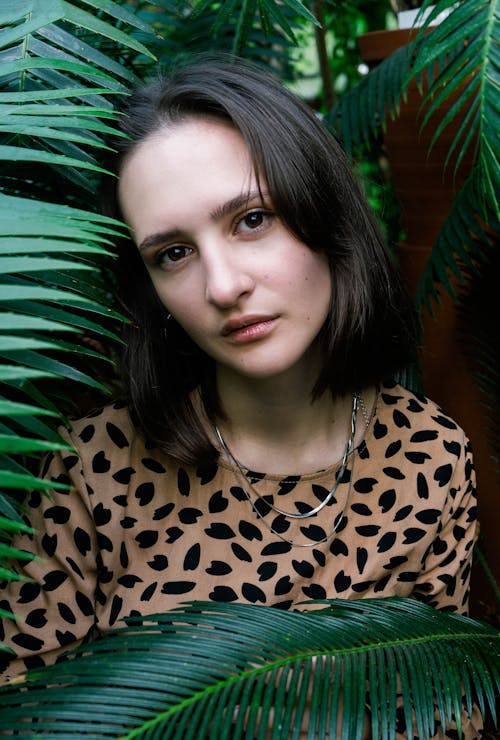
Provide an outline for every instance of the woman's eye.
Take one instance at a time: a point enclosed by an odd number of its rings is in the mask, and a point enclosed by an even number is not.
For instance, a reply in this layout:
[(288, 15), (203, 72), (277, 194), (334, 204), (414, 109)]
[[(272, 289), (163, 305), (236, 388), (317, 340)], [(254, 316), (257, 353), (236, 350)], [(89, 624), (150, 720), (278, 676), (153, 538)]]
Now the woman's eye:
[(236, 231), (246, 233), (253, 231), (259, 230), (268, 225), (272, 217), (272, 213), (262, 210), (255, 210), (248, 213), (238, 221)]
[(192, 249), (188, 247), (184, 246), (172, 246), (163, 250), (157, 254), (155, 261), (159, 264), (167, 264), (179, 261), (187, 257), (191, 253)]

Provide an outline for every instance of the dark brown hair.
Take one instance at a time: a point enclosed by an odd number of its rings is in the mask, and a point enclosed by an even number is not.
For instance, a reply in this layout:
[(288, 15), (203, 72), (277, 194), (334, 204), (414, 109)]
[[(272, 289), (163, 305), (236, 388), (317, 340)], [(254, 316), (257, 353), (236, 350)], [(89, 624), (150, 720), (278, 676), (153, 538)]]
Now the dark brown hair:
[[(320, 333), (324, 357), (323, 367), (313, 389), (313, 398), (329, 390), (334, 396), (383, 381), (408, 365), (414, 358), (415, 334), (412, 308), (370, 209), (340, 145), (308, 106), (286, 90), (276, 78), (246, 62), (210, 57), (199, 58), (176, 69), (173, 73), (132, 91), (124, 109), (120, 127), (127, 136), (111, 142), (115, 151), (106, 168), (119, 175), (124, 160), (140, 142), (161, 128), (195, 117), (221, 119), (232, 123), (242, 135), (251, 154), (257, 177), (265, 181), (276, 213), (293, 234), (314, 251), (323, 252), (328, 258), (333, 284), (330, 314)], [(218, 457), (189, 399), (190, 391), (199, 386), (208, 416), (213, 419), (220, 412), (215, 386), (213, 361), (193, 343), (180, 326), (167, 319), (167, 313), (156, 295), (146, 269), (132, 240), (123, 239), (118, 246), (118, 290), (133, 322), (126, 330), (126, 346), (122, 367), (130, 408), (148, 438), (172, 455), (187, 462), (200, 463)], [(103, 178), (103, 206), (106, 213), (121, 219), (117, 178)]]

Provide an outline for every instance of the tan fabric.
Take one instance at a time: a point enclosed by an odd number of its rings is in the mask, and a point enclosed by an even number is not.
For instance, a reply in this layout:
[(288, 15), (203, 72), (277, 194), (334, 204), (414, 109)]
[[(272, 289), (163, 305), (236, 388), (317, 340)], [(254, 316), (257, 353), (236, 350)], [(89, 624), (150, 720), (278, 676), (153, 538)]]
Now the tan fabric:
[[(260, 503), (266, 522), (296, 543), (319, 539), (330, 530), (346, 503), (345, 515), (334, 537), (313, 547), (292, 547), (270, 531), (252, 508), (233, 469), (225, 464), (197, 469), (182, 465), (154, 449), (148, 449), (123, 406), (110, 406), (74, 424), (70, 440), (77, 452), (51, 456), (45, 476), (73, 484), (70, 493), (51, 492), (50, 498), (33, 493), (26, 508), (37, 536), (21, 538), (14, 544), (40, 556), (23, 571), (33, 582), (12, 582), (4, 587), (0, 608), (13, 611), (20, 621), (4, 620), (0, 635), (18, 654), (5, 675), (13, 675), (27, 667), (53, 661), (62, 649), (84, 639), (94, 630), (107, 631), (127, 615), (163, 612), (191, 600), (240, 601), (287, 609), (307, 599), (340, 597), (353, 599), (379, 596), (414, 596), (435, 606), (466, 614), (472, 549), (476, 531), (474, 476), (470, 446), (461, 429), (429, 400), (418, 398), (399, 386), (383, 387), (378, 394), (374, 416), (361, 445), (350, 455), (348, 467), (331, 503), (311, 519), (288, 521)], [(339, 464), (313, 475), (277, 476), (248, 473), (259, 492), (287, 511), (301, 511), (319, 504), (333, 484)]]

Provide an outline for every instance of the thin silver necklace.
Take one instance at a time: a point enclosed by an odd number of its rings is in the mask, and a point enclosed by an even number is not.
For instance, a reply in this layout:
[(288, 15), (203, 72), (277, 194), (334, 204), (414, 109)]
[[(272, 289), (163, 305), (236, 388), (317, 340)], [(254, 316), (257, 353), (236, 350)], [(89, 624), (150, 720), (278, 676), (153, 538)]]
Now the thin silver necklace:
[(217, 437), (223, 450), (236, 467), (235, 473), (247, 498), (255, 512), (271, 532), (285, 542), (293, 546), (302, 547), (312, 547), (327, 541), (337, 530), (344, 516), (350, 496), (350, 483), (347, 491), (343, 509), (336, 518), (333, 528), (324, 538), (307, 543), (297, 543), (285, 537), (272, 528), (256, 506), (247, 489), (248, 485), (258, 500), (262, 501), (265, 506), (288, 518), (297, 519), (305, 519), (313, 516), (319, 512), (327, 505), (334, 495), (340, 482), (344, 476), (348, 457), (353, 448), (356, 426), (356, 420), (360, 398), (356, 392), (353, 397), (350, 427), (350, 431), (340, 467), (335, 477), (334, 483), (324, 500), (315, 508), (303, 514), (298, 514), (291, 512), (287, 512), (272, 504), (258, 493), (244, 472), (243, 466), (237, 458), (233, 455), (216, 424), (214, 427)]

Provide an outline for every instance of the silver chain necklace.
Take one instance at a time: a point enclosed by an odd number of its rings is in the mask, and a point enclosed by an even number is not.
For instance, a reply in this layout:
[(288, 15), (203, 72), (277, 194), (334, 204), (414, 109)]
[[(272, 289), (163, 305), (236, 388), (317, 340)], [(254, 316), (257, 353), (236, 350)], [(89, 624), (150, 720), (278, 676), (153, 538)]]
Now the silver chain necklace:
[[(239, 460), (233, 455), (216, 424), (214, 427), (217, 437), (222, 448), (230, 460), (236, 467), (236, 476), (240, 483), (245, 494), (253, 509), (269, 530), (283, 541), (293, 546), (302, 547), (312, 547), (327, 541), (337, 530), (344, 516), (349, 500), (351, 486), (349, 484), (343, 508), (336, 519), (332, 530), (320, 540), (307, 543), (297, 543), (285, 537), (272, 528), (258, 509), (247, 490), (247, 485), (251, 489), (257, 500), (261, 501), (267, 507), (288, 518), (297, 519), (305, 519), (313, 516), (318, 513), (327, 505), (334, 495), (340, 482), (344, 476), (348, 457), (353, 448), (356, 426), (356, 419), (360, 401), (359, 395), (355, 392), (353, 399), (350, 426), (350, 431), (340, 467), (337, 473), (333, 484), (324, 500), (315, 508), (303, 514), (298, 514), (291, 512), (287, 512), (272, 504), (259, 494), (245, 474), (243, 467)], [(364, 402), (361, 406), (363, 411)]]

